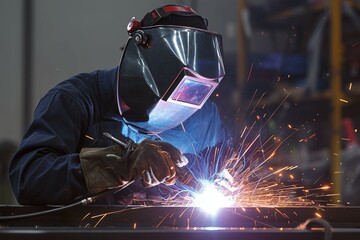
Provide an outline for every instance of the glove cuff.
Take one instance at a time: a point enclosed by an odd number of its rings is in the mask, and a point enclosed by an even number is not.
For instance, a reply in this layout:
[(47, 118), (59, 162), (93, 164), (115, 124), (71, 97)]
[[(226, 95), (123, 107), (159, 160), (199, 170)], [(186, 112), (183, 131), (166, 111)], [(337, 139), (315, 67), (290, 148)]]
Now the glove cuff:
[(107, 189), (115, 188), (120, 187), (126, 184), (130, 178), (128, 175), (127, 156), (121, 156), (125, 153), (117, 146), (111, 146), (113, 147), (101, 148), (83, 148), (79, 155), (80, 160), (87, 188), (90, 194), (97, 193)]

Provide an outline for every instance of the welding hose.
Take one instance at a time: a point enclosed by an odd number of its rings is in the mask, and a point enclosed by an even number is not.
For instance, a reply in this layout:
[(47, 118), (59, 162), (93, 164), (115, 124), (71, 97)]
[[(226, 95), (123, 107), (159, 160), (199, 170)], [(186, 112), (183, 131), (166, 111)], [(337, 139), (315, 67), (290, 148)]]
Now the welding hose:
[(87, 197), (73, 203), (59, 207), (47, 210), (36, 212), (24, 214), (15, 215), (7, 216), (0, 216), (0, 222), (2, 221), (17, 220), (23, 219), (40, 216), (50, 214), (56, 212), (61, 211), (72, 208), (78, 206), (82, 206), (87, 205), (93, 203), (102, 198), (110, 194), (121, 191), (130, 185), (135, 181), (133, 180), (131, 181), (130, 181), (126, 184), (120, 187), (105, 190), (90, 197)]

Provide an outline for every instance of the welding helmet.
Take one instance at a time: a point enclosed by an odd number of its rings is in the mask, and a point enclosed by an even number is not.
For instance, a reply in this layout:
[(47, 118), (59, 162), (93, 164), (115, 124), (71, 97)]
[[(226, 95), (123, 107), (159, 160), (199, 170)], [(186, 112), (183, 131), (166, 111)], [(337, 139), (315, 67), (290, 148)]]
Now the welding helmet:
[(222, 79), (225, 74), (223, 60), (222, 35), (207, 30), (207, 20), (200, 16), (190, 7), (178, 5), (167, 5), (150, 12), (140, 21), (134, 18), (130, 22), (127, 29), (130, 37), (126, 45), (118, 68), (117, 91), (117, 100), (120, 113), (125, 123), (144, 133), (158, 133), (176, 127), (201, 108)]

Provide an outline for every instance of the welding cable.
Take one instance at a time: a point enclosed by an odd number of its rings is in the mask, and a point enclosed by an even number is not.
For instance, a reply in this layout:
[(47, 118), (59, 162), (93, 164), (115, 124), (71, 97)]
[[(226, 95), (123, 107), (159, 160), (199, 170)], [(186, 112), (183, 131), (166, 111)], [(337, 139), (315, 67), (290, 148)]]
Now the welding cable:
[(59, 207), (47, 210), (36, 212), (24, 214), (15, 215), (7, 216), (0, 216), (0, 222), (5, 221), (13, 220), (17, 220), (34, 217), (50, 214), (56, 212), (61, 211), (72, 208), (78, 206), (82, 206), (87, 205), (93, 203), (102, 198), (110, 194), (118, 192), (122, 190), (130, 185), (135, 181), (133, 180), (122, 186), (117, 188), (108, 189), (99, 193), (96, 194), (90, 197), (87, 197), (73, 203)]
[[(36, 212), (32, 213), (15, 215), (7, 216), (0, 216), (0, 222), (2, 221), (15, 220), (29, 218), (44, 215), (49, 214), (78, 206), (81, 206), (90, 204), (108, 195), (116, 193), (122, 190), (132, 184), (135, 180), (132, 180), (122, 186), (105, 190), (90, 197), (85, 198), (70, 204), (43, 211)], [(104, 132), (103, 135), (122, 147), (126, 150), (133, 150), (132, 147), (134, 147), (134, 142), (130, 141), (126, 144), (111, 135), (110, 133)]]
[(314, 218), (306, 220), (304, 223), (303, 223), (298, 226), (297, 229), (301, 229), (304, 230), (306, 229), (311, 230), (312, 227), (314, 227), (314, 225), (320, 226), (324, 228), (324, 234), (325, 232), (324, 239), (325, 240), (331, 240), (332, 236), (332, 227), (330, 223), (323, 219)]

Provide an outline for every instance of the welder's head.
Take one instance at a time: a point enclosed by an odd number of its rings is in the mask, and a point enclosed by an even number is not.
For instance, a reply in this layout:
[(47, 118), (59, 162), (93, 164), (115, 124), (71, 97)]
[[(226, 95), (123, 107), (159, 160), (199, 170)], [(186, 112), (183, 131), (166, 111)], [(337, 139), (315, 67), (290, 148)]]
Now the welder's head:
[(148, 133), (158, 133), (176, 127), (203, 106), (206, 101), (217, 86), (225, 74), (223, 62), (222, 35), (207, 30), (207, 20), (198, 15), (192, 8), (180, 5), (167, 5), (147, 13), (141, 21), (132, 18), (127, 28), (130, 37), (125, 47), (119, 67), (117, 89), (117, 99), (120, 113), (126, 123), (141, 132)]

